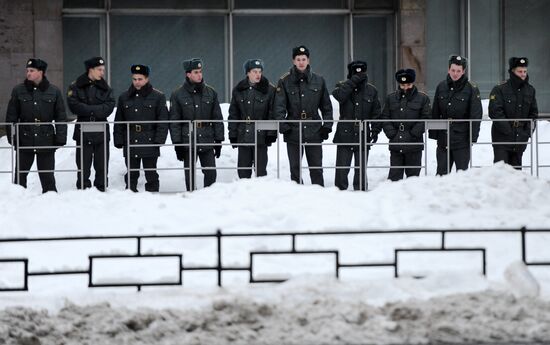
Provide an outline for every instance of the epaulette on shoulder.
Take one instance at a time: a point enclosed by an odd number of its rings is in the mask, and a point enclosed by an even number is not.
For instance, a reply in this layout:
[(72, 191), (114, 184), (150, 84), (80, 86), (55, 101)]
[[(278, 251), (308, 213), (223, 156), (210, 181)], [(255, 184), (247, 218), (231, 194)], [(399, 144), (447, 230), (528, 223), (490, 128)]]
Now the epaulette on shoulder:
[(163, 92), (155, 88), (153, 88), (153, 90), (161, 94), (163, 94)]
[(477, 88), (477, 84), (473, 83), (472, 81), (468, 81), (468, 83), (469, 83), (471, 87), (476, 88)]
[(428, 94), (422, 91), (418, 90), (418, 92), (428, 97), (429, 97)]
[(377, 92), (377, 90), (376, 86), (372, 84), (369, 82), (370, 83), (366, 83), (375, 89)]
[(276, 85), (272, 84), (274, 83), (269, 82), (269, 86), (274, 87), (272, 88), (276, 88)]
[(501, 85), (502, 85), (506, 83), (508, 81), (505, 80), (503, 81), (502, 81), (498, 84)]
[(283, 74), (280, 78), (281, 79), (283, 79), (290, 75), (290, 72), (287, 72)]
[(205, 83), (205, 85), (204, 83), (205, 87), (209, 88), (213, 91), (216, 92), (216, 90), (210, 85)]

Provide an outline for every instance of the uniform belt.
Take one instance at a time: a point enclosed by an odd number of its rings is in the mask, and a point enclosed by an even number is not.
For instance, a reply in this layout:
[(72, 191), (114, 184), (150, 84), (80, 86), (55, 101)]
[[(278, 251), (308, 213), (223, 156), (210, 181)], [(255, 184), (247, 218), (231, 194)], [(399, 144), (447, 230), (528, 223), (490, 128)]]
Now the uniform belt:
[(403, 123), (400, 123), (399, 126), (399, 131), (404, 131), (405, 129), (405, 127)]
[(210, 122), (203, 122), (197, 121), (195, 122), (196, 128), (202, 128), (208, 126), (212, 126), (212, 123)]
[(150, 125), (138, 124), (130, 124), (130, 128), (134, 130), (136, 132), (140, 132), (145, 131), (151, 129), (151, 127)]
[(521, 122), (516, 120), (517, 121), (513, 121), (512, 124), (513, 127), (517, 128), (521, 126)]

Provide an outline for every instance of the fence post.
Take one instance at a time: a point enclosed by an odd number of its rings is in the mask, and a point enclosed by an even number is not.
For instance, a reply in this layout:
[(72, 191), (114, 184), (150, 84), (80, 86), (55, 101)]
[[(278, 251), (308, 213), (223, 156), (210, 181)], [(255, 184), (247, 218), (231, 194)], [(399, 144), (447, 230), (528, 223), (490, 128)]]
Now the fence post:
[(218, 287), (222, 287), (222, 243), (221, 239), (222, 237), (222, 233), (220, 229), (219, 228), (216, 232), (217, 244), (217, 269), (216, 267), (217, 273), (217, 281)]

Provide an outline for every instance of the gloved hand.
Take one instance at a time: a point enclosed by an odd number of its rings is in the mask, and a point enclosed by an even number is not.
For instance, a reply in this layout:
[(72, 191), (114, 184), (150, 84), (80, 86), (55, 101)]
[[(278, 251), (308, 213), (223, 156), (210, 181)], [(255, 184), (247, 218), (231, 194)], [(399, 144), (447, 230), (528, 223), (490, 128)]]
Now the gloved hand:
[(238, 148), (238, 146), (236, 145), (238, 142), (238, 141), (237, 137), (229, 137), (230, 143), (232, 144), (232, 148)]
[(326, 127), (321, 127), (320, 132), (320, 133), (322, 140), (327, 140), (329, 136), (329, 134), (332, 130), (330, 128)]
[(175, 152), (176, 152), (176, 156), (179, 161), (183, 161), (184, 159), (184, 153), (186, 149), (186, 147), (182, 146), (174, 146)]
[(367, 76), (366, 73), (360, 72), (362, 73), (357, 73), (353, 75), (352, 75), (350, 79), (352, 83), (356, 85), (356, 86), (361, 84), (362, 82), (366, 80)]
[(376, 143), (378, 139), (378, 134), (380, 133), (372, 132), (371, 133), (371, 138), (370, 143)]
[(124, 148), (123, 147), (123, 144), (117, 143), (114, 144), (115, 148), (120, 149)]
[[(221, 154), (222, 145), (215, 145), (213, 146), (215, 155), (216, 158), (220, 158)], [(217, 144), (219, 144), (222, 142), (216, 141)]]
[(265, 141), (267, 146), (270, 146), (277, 141), (278, 137), (276, 132), (274, 131), (272, 132), (268, 132), (266, 135)]

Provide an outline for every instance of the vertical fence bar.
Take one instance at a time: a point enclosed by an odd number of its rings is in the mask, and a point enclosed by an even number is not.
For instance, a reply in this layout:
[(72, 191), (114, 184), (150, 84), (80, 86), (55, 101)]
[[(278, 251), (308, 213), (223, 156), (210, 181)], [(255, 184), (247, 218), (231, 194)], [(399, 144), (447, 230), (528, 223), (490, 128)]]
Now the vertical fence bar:
[(219, 228), (216, 232), (217, 244), (217, 269), (216, 267), (217, 273), (217, 283), (218, 287), (222, 287), (222, 233), (220, 229)]

